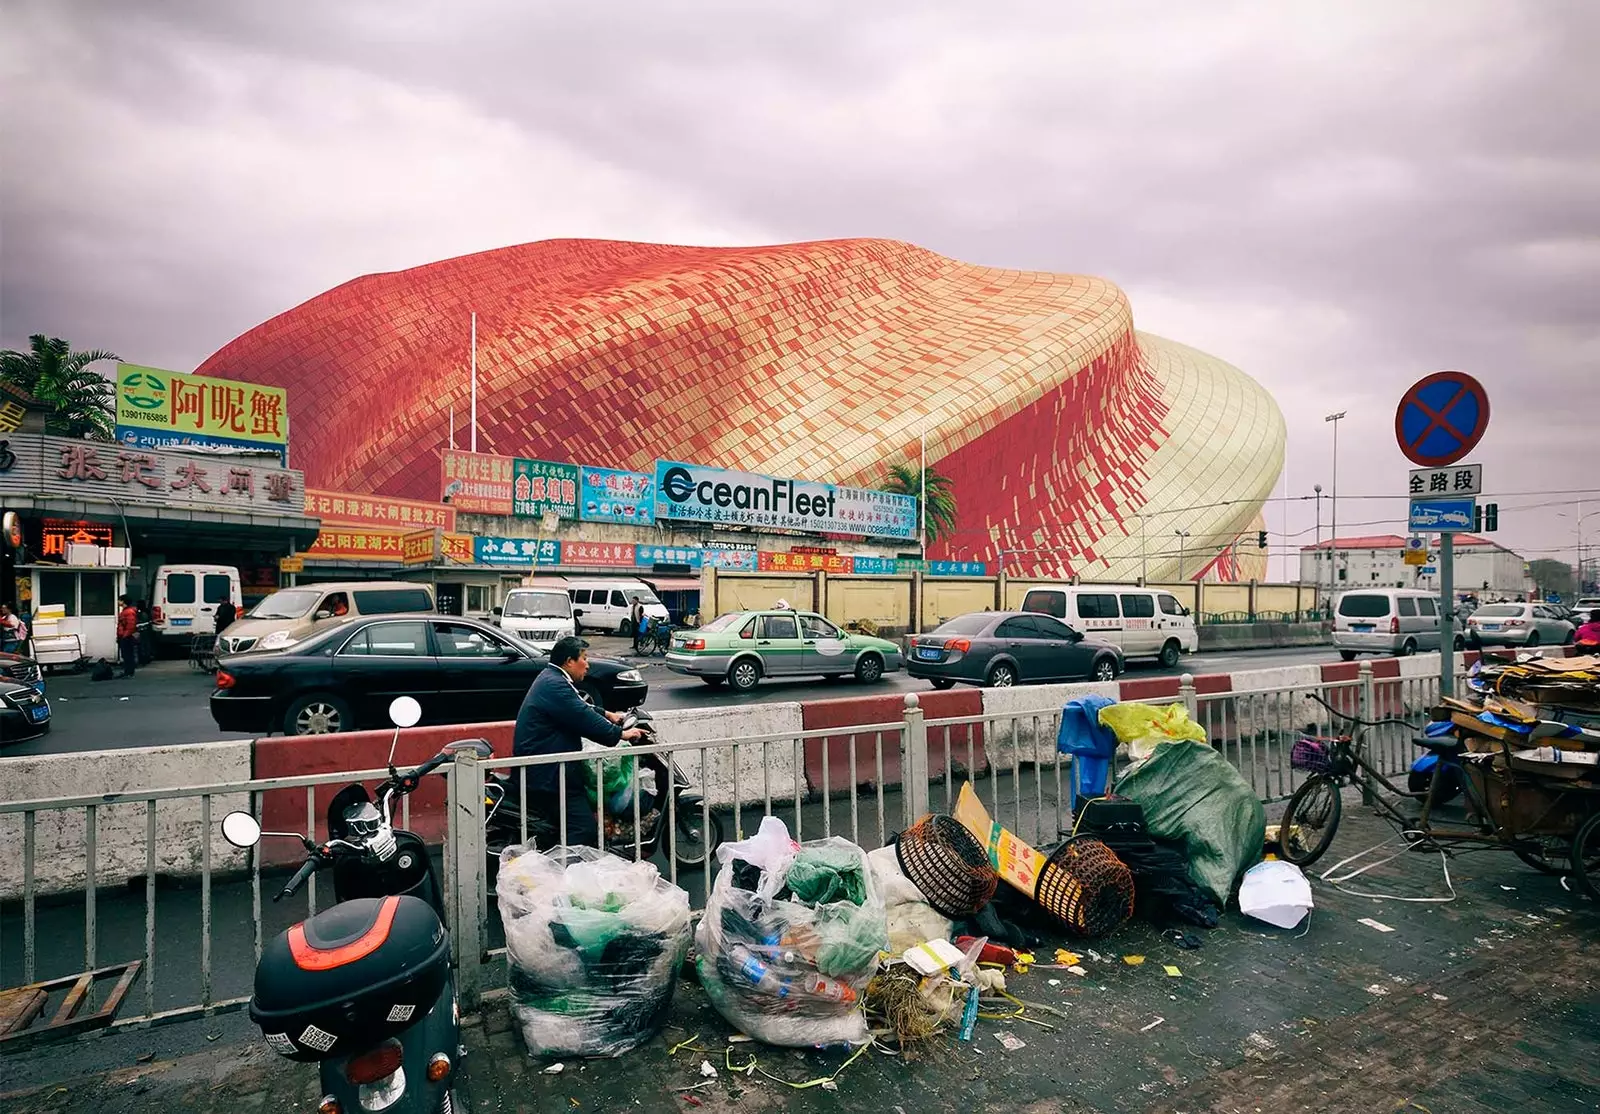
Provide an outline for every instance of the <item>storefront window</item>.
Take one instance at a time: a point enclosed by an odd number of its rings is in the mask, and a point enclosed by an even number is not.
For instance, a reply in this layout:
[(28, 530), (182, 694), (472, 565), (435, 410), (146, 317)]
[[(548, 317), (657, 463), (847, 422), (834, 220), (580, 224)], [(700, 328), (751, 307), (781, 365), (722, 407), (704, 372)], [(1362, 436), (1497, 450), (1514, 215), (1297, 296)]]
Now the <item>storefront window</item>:
[(76, 586), (77, 572), (40, 571), (39, 576), (39, 595), (36, 606), (64, 605), (66, 617), (74, 617), (78, 616)]
[(116, 614), (115, 583), (115, 575), (111, 573), (81, 573), (81, 604), (82, 614), (86, 616), (107, 616)]
[(468, 585), (466, 589), (467, 599), (467, 605), (466, 610), (470, 613), (484, 613), (489, 611), (492, 606), (492, 590), (489, 586), (475, 585)]

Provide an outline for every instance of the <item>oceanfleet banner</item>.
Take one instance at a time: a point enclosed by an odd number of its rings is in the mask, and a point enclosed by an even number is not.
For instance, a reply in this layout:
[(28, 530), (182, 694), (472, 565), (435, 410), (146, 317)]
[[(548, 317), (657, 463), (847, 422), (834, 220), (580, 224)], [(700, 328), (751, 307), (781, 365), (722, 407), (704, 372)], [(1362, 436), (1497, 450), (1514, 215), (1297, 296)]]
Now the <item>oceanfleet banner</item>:
[(663, 460), (656, 463), (654, 507), (656, 519), (775, 528), (818, 533), (909, 539), (916, 535), (916, 501), (913, 497), (802, 480), (766, 476)]
[(579, 517), (584, 521), (638, 525), (654, 524), (654, 507), (655, 481), (652, 475), (583, 465), (580, 496)]

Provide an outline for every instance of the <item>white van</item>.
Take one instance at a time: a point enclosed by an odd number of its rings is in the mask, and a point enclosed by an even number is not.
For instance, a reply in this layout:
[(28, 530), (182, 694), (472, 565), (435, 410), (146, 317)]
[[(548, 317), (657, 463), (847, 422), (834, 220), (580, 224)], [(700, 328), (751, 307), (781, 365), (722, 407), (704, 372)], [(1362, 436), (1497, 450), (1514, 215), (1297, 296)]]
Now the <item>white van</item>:
[(243, 601), (239, 572), (236, 567), (210, 564), (172, 564), (158, 566), (151, 588), (150, 609), (152, 633), (164, 642), (186, 641), (196, 634), (214, 634), (216, 608), (225, 601), (232, 601), (236, 609), (241, 607)]
[(651, 621), (671, 619), (669, 612), (649, 586), (636, 579), (606, 579), (584, 580), (568, 578), (566, 585), (572, 604), (573, 619), (578, 631), (589, 630), (613, 632), (628, 637), (633, 631), (631, 612), (633, 601), (640, 598), (645, 606), (645, 613)]
[(1169, 592), (1146, 588), (1080, 585), (1029, 589), (1021, 609), (1053, 616), (1086, 635), (1120, 647), (1125, 657), (1155, 657), (1166, 667), (1176, 666), (1181, 654), (1198, 652), (1198, 634), (1192, 614)]
[(501, 628), (544, 651), (550, 651), (557, 639), (576, 634), (571, 597), (563, 587), (553, 585), (513, 588), (507, 594), (501, 607), (496, 609), (496, 622)]
[[(1344, 661), (1351, 661), (1360, 653), (1408, 656), (1419, 651), (1435, 651), (1440, 649), (1438, 595), (1424, 590), (1393, 588), (1365, 588), (1347, 591), (1339, 597), (1334, 610), (1333, 643)], [(1462, 649), (1464, 637), (1458, 628), (1454, 649)]]

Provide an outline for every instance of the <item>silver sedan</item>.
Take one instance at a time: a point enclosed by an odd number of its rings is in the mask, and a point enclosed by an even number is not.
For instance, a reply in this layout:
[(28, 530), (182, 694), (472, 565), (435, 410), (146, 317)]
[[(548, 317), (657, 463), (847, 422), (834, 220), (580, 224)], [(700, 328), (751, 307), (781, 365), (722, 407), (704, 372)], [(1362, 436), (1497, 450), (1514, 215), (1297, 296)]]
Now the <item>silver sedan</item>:
[(1498, 603), (1480, 607), (1467, 621), (1467, 639), (1471, 646), (1509, 646), (1530, 647), (1542, 645), (1562, 645), (1572, 643), (1576, 628), (1545, 605), (1521, 603)]

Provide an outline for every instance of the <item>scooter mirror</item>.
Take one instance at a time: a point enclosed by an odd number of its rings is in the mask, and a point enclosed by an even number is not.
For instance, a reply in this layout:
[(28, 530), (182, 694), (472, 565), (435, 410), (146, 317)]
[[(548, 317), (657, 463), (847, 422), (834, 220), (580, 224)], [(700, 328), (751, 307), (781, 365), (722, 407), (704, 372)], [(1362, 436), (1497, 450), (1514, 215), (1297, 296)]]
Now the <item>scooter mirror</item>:
[(419, 702), (411, 696), (401, 696), (394, 699), (389, 706), (389, 716), (391, 723), (400, 728), (407, 728), (415, 726), (420, 720), (422, 711)]
[(221, 827), (224, 838), (233, 846), (241, 848), (252, 848), (259, 842), (262, 833), (259, 823), (248, 812), (236, 811), (226, 815), (221, 822)]

